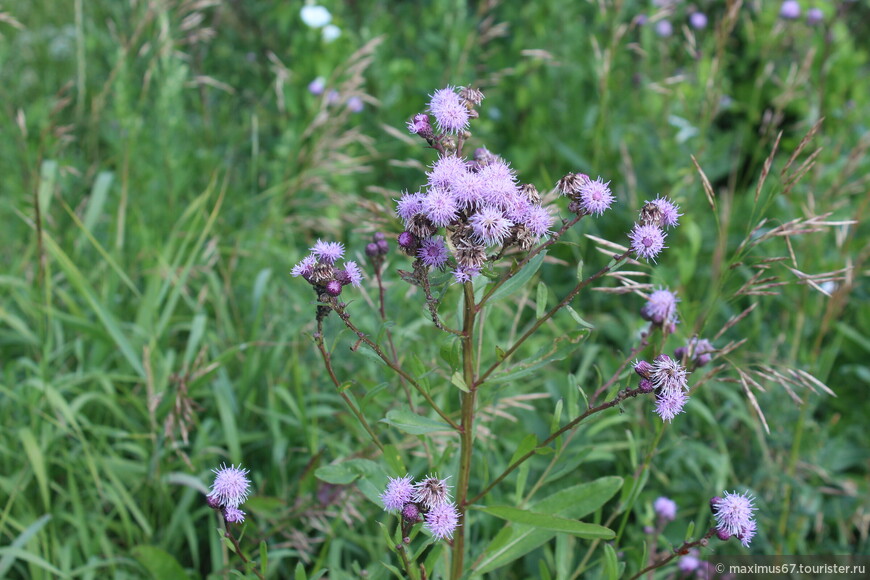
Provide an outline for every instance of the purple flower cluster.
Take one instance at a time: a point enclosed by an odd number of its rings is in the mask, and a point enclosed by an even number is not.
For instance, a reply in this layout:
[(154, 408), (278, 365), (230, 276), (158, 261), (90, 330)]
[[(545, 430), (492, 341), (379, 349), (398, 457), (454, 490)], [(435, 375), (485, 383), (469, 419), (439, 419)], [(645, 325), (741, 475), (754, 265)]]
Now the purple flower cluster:
[(677, 504), (672, 500), (666, 497), (662, 496), (657, 498), (653, 504), (653, 508), (657, 516), (663, 521), (672, 521), (676, 518)]
[(732, 536), (736, 536), (744, 546), (748, 547), (756, 532), (756, 524), (753, 514), (756, 509), (753, 504), (754, 498), (749, 494), (730, 493), (725, 490), (724, 497), (715, 497), (710, 500), (710, 505), (716, 521), (717, 536), (723, 541), (728, 539)]
[(647, 302), (641, 309), (640, 313), (642, 318), (651, 322), (655, 325), (660, 326), (670, 333), (674, 332), (678, 319), (676, 305), (679, 300), (675, 294), (666, 289), (659, 288), (650, 294)]
[(363, 278), (362, 272), (357, 262), (349, 260), (345, 261), (342, 268), (336, 267), (336, 262), (344, 256), (344, 246), (338, 242), (326, 242), (319, 240), (310, 250), (310, 254), (293, 267), (291, 274), (295, 277), (301, 276), (313, 286), (319, 295), (324, 294), (335, 297), (340, 294), (344, 286), (350, 284), (359, 287)]
[(712, 355), (716, 350), (708, 339), (701, 339), (694, 337), (688, 342), (686, 346), (675, 349), (674, 356), (680, 360), (687, 357), (694, 367), (701, 367), (712, 361)]
[(451, 500), (447, 478), (441, 479), (434, 475), (430, 475), (413, 484), (412, 476), (390, 478), (385, 490), (380, 497), (385, 510), (400, 513), (406, 530), (422, 520), (424, 527), (437, 539), (451, 538), (459, 522), (459, 513), (455, 505)]
[(654, 412), (660, 416), (663, 421), (669, 422), (677, 415), (681, 413), (689, 398), (686, 392), (688, 388), (687, 378), (689, 373), (679, 362), (664, 354), (660, 354), (651, 365), (646, 360), (635, 363), (634, 369), (641, 378), (640, 387), (643, 392), (655, 392), (656, 402)]
[[(426, 114), (417, 114), (408, 124), (409, 131), (437, 144), (441, 154), (427, 173), (427, 183), (420, 191), (404, 194), (396, 202), (396, 214), (404, 223), (405, 230), (399, 237), (399, 245), (406, 254), (416, 257), (427, 267), (443, 269), (452, 266), (455, 282), (465, 282), (478, 275), (486, 262), (488, 248), (504, 248), (514, 245), (525, 251), (550, 231), (555, 219), (542, 205), (535, 186), (519, 183), (515, 172), (504, 160), (483, 148), (476, 149), (472, 160), (458, 155), (454, 136), (466, 130), (470, 120), (478, 115), (474, 108), (483, 100), (482, 92), (468, 88), (457, 89), (449, 86), (433, 93), (429, 106), (440, 133), (435, 133)], [(440, 228), (445, 230), (444, 235), (437, 235)]]
[(631, 242), (631, 248), (637, 257), (655, 261), (655, 257), (666, 247), (664, 243), (667, 236), (663, 228), (669, 228), (678, 225), (680, 215), (679, 207), (666, 198), (658, 197), (654, 200), (646, 202), (640, 213), (639, 220), (629, 234)]
[(223, 463), (219, 468), (211, 470), (215, 473), (215, 478), (210, 491), (207, 495), (207, 501), (212, 508), (221, 510), (226, 521), (232, 523), (243, 523), (245, 514), (239, 507), (248, 497), (250, 490), (250, 482), (247, 477), (248, 471), (240, 466), (236, 467), (232, 464), (229, 468)]

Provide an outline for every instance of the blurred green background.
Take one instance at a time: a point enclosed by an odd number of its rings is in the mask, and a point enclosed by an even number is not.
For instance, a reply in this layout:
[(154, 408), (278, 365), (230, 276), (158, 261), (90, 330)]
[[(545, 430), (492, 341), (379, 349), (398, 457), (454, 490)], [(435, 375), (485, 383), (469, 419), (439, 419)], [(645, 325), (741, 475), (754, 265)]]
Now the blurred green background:
[[(868, 223), (868, 8), (864, 2), (821, 2), (822, 23), (781, 19), (778, 2), (485, 1), (323, 2), (331, 16), (330, 31), (305, 24), (302, 3), (229, 0), (33, 0), (0, 3), (0, 243), (4, 249), (0, 274), (0, 576), (12, 578), (171, 578), (223, 576), (240, 566), (221, 539), (202, 494), (220, 462), (245, 464), (255, 487), (242, 543), (259, 562), (262, 540), (274, 579), (328, 569), (328, 578), (388, 578), (386, 541), (374, 521), (389, 522), (370, 494), (392, 474), (336, 393), (311, 343), (314, 295), (288, 272), (318, 238), (342, 241), (359, 259), (372, 231), (399, 234), (391, 200), (422, 185), (435, 153), (407, 134), (405, 121), (425, 108), (429, 93), (448, 84), (477, 86), (486, 94), (471, 140), (505, 157), (524, 180), (547, 192), (569, 170), (610, 179), (619, 207), (568, 235), (539, 273), (553, 303), (573, 285), (579, 260), (589, 274), (607, 263), (584, 233), (623, 243), (642, 202), (660, 193), (679, 202), (685, 215), (647, 281), (679, 292), (682, 322), (669, 351), (696, 333), (713, 337), (730, 318), (757, 302), (755, 309), (714, 343), (747, 342), (724, 359), (726, 374), (706, 382), (663, 437), (637, 501), (608, 506), (628, 525), (616, 548), (637, 569), (656, 497), (667, 494), (681, 507), (658, 549), (682, 542), (689, 521), (706, 530), (709, 496), (739, 487), (757, 494), (759, 529), (752, 554), (870, 554), (867, 432), (870, 338)], [(568, 418), (584, 405), (577, 386), (590, 393), (616, 369), (642, 327), (639, 296), (587, 292), (573, 306), (595, 329), (575, 351), (530, 377), (499, 386), (480, 402), (514, 418), (493, 414), (485, 426), (497, 436), (481, 439), (481, 456), (497, 474), (526, 433), (545, 433), (561, 400)], [(549, 491), (607, 475), (633, 473), (657, 430), (646, 407), (630, 404), (581, 429)], [(432, 466), (418, 439), (376, 421), (401, 402), (396, 381), (376, 363), (348, 350), (353, 339), (330, 319), (335, 364), (366, 413), (419, 476)], [(437, 370), (445, 344), (428, 322), (419, 293), (412, 295), (394, 272), (411, 261), (394, 252), (386, 270), (392, 330), (448, 409), (459, 408), (448, 377)], [(561, 536), (492, 574), (504, 578), (596, 576), (600, 549)], [(491, 316), (486, 337), (494, 342), (534, 314), (534, 284)], [(349, 300), (358, 324), (378, 333), (375, 285)], [(504, 523), (479, 515), (469, 533), (473, 555), (481, 551)], [(524, 354), (528, 357), (577, 325), (567, 314), (545, 329)], [(365, 458), (381, 466), (377, 474), (322, 470)], [(786, 283), (758, 296), (744, 285), (757, 273)], [(511, 478), (493, 494), (503, 504), (523, 495)], [(831, 397), (789, 368), (802, 369), (835, 391)], [(734, 542), (712, 544), (705, 553), (743, 553)], [(435, 441), (442, 464), (450, 463), (451, 444)], [(703, 30), (688, 25), (695, 9), (709, 18)], [(699, 167), (716, 198), (710, 209)], [(672, 22), (671, 36), (656, 33), (661, 20)], [(539, 475), (549, 459), (539, 458), (529, 468)], [(308, 87), (319, 76), (325, 83), (320, 95)], [(746, 395), (756, 398), (770, 432)]]

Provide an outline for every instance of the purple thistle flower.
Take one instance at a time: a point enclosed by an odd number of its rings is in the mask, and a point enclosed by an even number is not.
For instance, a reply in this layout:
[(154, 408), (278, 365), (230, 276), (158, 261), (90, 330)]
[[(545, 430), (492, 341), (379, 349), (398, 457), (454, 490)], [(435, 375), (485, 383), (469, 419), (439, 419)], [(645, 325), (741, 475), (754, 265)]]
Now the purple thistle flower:
[(416, 237), (411, 232), (405, 231), (398, 235), (397, 241), (400, 247), (408, 249), (412, 248), (416, 245), (417, 241)]
[(585, 180), (579, 187), (579, 199), (582, 209), (588, 214), (601, 215), (611, 206), (615, 199), (609, 187), (610, 182), (604, 183), (600, 177), (595, 180)]
[(508, 163), (497, 157), (496, 159), (481, 169), (480, 174), (486, 179), (492, 181), (508, 181), (512, 183), (516, 183), (517, 177), (515, 172)]
[(338, 279), (334, 279), (328, 281), (325, 286), (327, 294), (334, 297), (340, 295), (342, 290), (342, 284)]
[(688, 389), (687, 379), (688, 371), (675, 359), (670, 358), (666, 355), (660, 355), (654, 361), (650, 375), (650, 379), (658, 390), (666, 393), (681, 392)]
[(449, 486), (447, 484), (447, 478), (441, 479), (434, 475), (429, 475), (424, 479), (414, 484), (414, 490), (413, 501), (422, 505), (430, 509), (436, 506), (450, 502)]
[(546, 208), (542, 206), (531, 204), (519, 217), (518, 221), (523, 224), (537, 237), (541, 237), (549, 233), (554, 222), (554, 218)]
[(362, 99), (358, 96), (351, 96), (347, 101), (347, 109), (354, 113), (359, 113), (363, 111), (364, 107), (364, 103)]
[(756, 530), (753, 513), (756, 509), (753, 505), (754, 498), (747, 494), (731, 493), (724, 491), (725, 498), (713, 498), (710, 503), (713, 508), (717, 531), (723, 535), (748, 537), (744, 545), (748, 545)]
[(308, 255), (292, 268), (291, 275), (295, 277), (302, 276), (307, 279), (311, 274), (317, 263), (317, 258), (313, 255)]
[(312, 254), (316, 256), (320, 262), (326, 263), (331, 265), (344, 256), (344, 246), (339, 242), (324, 242), (319, 239), (318, 240), (312, 249), (311, 247)]
[(629, 237), (632, 243), (631, 247), (637, 256), (648, 260), (653, 259), (659, 254), (664, 247), (664, 241), (667, 234), (657, 227), (653, 225), (646, 225), (636, 224), (629, 235)]
[(662, 496), (654, 500), (653, 507), (655, 512), (661, 520), (672, 521), (676, 518), (677, 504), (672, 500), (666, 497)]
[(695, 337), (688, 342), (686, 346), (676, 348), (674, 354), (676, 358), (681, 359), (687, 355), (691, 355), (691, 361), (695, 366), (700, 367), (709, 363), (712, 359), (712, 353), (716, 351), (708, 339), (699, 339)]
[(390, 478), (385, 490), (380, 497), (386, 511), (398, 511), (403, 509), (405, 505), (411, 502), (414, 494), (414, 487), (412, 483), (412, 477), (408, 475), (404, 477), (398, 478)]
[(234, 523), (243, 523), (245, 518), (245, 512), (241, 510), (236, 507), (229, 506), (224, 509), (224, 516), (227, 522)]
[(666, 20), (659, 20), (655, 25), (655, 31), (658, 36), (664, 38), (670, 37), (673, 33), (673, 27), (670, 21)]
[(796, 0), (785, 0), (781, 6), (779, 14), (781, 18), (789, 20), (797, 19), (800, 15), (801, 10), (799, 2)]
[(417, 255), (423, 262), (427, 266), (431, 268), (440, 268), (445, 265), (449, 257), (449, 253), (442, 237), (431, 237), (423, 240), (419, 249)]
[(249, 494), (250, 482), (245, 476), (250, 472), (240, 466), (236, 467), (232, 465), (228, 467), (223, 463), (219, 468), (211, 470), (215, 473), (215, 478), (210, 492), (207, 497), (215, 499), (223, 506), (236, 508), (247, 499)]
[(698, 559), (698, 551), (694, 549), (691, 549), (688, 554), (680, 558), (678, 564), (678, 568), (683, 572), (694, 572), (701, 564), (701, 560)]
[(490, 245), (497, 245), (504, 241), (508, 236), (513, 223), (504, 216), (501, 210), (491, 206), (485, 206), (468, 219), (474, 233), (474, 237), (483, 244)]
[(756, 533), (756, 523), (754, 520), (750, 520), (750, 521), (737, 535), (737, 537), (741, 542), (744, 547), (749, 547), (752, 540)]
[(427, 218), (437, 227), (441, 227), (446, 226), (456, 219), (459, 211), (455, 200), (447, 189), (435, 187), (430, 189), (423, 201), (423, 211)]
[(661, 226), (668, 227), (674, 227), (678, 225), (678, 218), (684, 214), (679, 213), (679, 206), (675, 204), (665, 197), (657, 197), (656, 199), (648, 203), (654, 206), (658, 211), (658, 217)]
[(690, 15), (689, 20), (691, 26), (696, 29), (702, 29), (706, 28), (708, 21), (707, 17), (704, 13), (700, 12), (695, 12)]
[(810, 8), (807, 12), (807, 20), (808, 24), (812, 25), (816, 25), (824, 21), (824, 14), (822, 10), (814, 7), (815, 8)]
[(410, 502), (404, 505), (401, 511), (402, 516), (406, 522), (417, 522), (419, 518), (420, 512), (419, 506), (416, 503)]
[(466, 282), (471, 281), (474, 277), (478, 276), (480, 272), (479, 268), (458, 266), (453, 272), (454, 280), (455, 284), (456, 283), (462, 284)]
[(396, 215), (407, 224), (412, 217), (423, 212), (423, 202), (426, 196), (420, 192), (412, 193), (405, 192), (399, 200), (393, 200), (397, 202), (396, 209)]
[(344, 265), (344, 271), (349, 283), (356, 287), (360, 287), (363, 276), (362, 272), (358, 264), (354, 261), (346, 261)]
[(428, 115), (424, 113), (421, 113), (414, 116), (407, 124), (408, 131), (413, 134), (417, 134), (425, 138), (433, 138), (433, 134)]
[(431, 171), (427, 173), (428, 177), (428, 184), (432, 187), (441, 187), (446, 188), (451, 187), (460, 177), (466, 173), (466, 161), (454, 155), (442, 156), (435, 162)]
[(635, 363), (633, 368), (637, 374), (641, 377), (646, 379), (649, 378), (653, 368), (651, 364), (644, 360), (640, 360)]
[(455, 506), (452, 502), (444, 502), (431, 507), (424, 517), (425, 518), (424, 527), (428, 529), (436, 539), (452, 538), (454, 531), (459, 525), (459, 513)]
[(644, 378), (642, 378), (639, 383), (639, 389), (644, 393), (649, 393), (654, 391), (655, 387), (651, 380)]
[(317, 77), (308, 84), (308, 90), (312, 95), (319, 96), (324, 92), (325, 88), (325, 79), (322, 77)]
[(467, 209), (476, 207), (484, 200), (484, 183), (480, 175), (477, 173), (466, 171), (456, 177), (456, 178), (451, 184), (451, 190), (460, 208)]
[(465, 105), (461, 102), (460, 98), (453, 87), (449, 86), (445, 88), (435, 91), (431, 97), (429, 105), (429, 110), (434, 116), (440, 130), (446, 133), (458, 133), (466, 129), (469, 124), (469, 115), (468, 110)]
[(677, 415), (683, 412), (683, 408), (689, 399), (683, 391), (672, 391), (660, 390), (656, 395), (656, 404), (654, 412), (660, 416), (663, 421), (669, 422)]
[(677, 316), (676, 303), (679, 301), (675, 294), (666, 289), (658, 289), (651, 293), (646, 304), (641, 309), (640, 313), (642, 318), (651, 322), (657, 325), (663, 325), (677, 322)]

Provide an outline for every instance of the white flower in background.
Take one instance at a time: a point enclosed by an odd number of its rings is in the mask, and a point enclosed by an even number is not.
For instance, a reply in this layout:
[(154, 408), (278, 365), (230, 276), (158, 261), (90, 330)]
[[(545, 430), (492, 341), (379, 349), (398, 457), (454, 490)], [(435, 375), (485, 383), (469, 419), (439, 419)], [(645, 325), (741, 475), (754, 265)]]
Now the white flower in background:
[(301, 18), (306, 25), (312, 28), (322, 28), (330, 23), (332, 17), (328, 9), (322, 6), (311, 4), (309, 4), (302, 7), (300, 14)]
[(341, 36), (341, 30), (337, 25), (329, 24), (322, 29), (322, 35), (324, 42), (328, 43), (332, 42)]

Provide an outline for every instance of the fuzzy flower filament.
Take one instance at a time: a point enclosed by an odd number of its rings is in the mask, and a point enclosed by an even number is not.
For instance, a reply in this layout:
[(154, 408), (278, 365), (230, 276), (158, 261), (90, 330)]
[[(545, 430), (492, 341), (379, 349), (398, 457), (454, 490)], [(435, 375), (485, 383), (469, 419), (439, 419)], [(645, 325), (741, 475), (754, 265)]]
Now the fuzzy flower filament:
[(250, 491), (250, 481), (247, 477), (249, 470), (243, 469), (240, 464), (237, 468), (233, 465), (228, 467), (223, 463), (219, 468), (211, 470), (215, 473), (215, 478), (208, 497), (222, 506), (236, 508), (247, 499)]
[(719, 538), (738, 537), (747, 547), (756, 532), (756, 523), (753, 515), (757, 508), (753, 504), (754, 498), (747, 494), (731, 493), (724, 491), (724, 497), (713, 497), (710, 502), (716, 522), (716, 528)]

